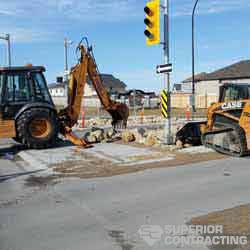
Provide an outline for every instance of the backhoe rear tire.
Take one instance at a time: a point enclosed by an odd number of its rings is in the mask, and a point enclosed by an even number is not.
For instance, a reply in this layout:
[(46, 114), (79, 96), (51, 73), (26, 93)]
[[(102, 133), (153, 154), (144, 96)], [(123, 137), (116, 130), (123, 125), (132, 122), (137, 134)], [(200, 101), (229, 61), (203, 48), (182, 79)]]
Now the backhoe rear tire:
[(17, 140), (28, 148), (33, 149), (41, 149), (48, 148), (52, 147), (55, 143), (58, 135), (58, 125), (56, 115), (54, 112), (47, 109), (40, 108), (34, 109), (34, 108), (28, 110), (21, 114), (21, 116), (17, 119), (16, 124)]

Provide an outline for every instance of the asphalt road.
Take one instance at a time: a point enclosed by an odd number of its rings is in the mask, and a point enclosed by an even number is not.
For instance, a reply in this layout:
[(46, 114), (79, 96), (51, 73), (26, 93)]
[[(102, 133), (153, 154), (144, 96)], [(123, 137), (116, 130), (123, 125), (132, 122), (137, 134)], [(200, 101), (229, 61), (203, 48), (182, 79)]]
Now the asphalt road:
[[(249, 159), (229, 159), (172, 168), (157, 169), (125, 175), (106, 178), (84, 180), (74, 179), (64, 179), (60, 183), (41, 188), (38, 186), (28, 187), (24, 184), (28, 175), (19, 176), (14, 174), (25, 172), (9, 160), (0, 160), (0, 173), (2, 177), (0, 183), (0, 250), (6, 250), (98, 250), (113, 250), (178, 249), (174, 246), (166, 246), (163, 240), (158, 241), (152, 248), (139, 237), (138, 230), (143, 225), (182, 225), (195, 216), (206, 214), (213, 211), (234, 207), (238, 205), (250, 203), (249, 189), (250, 185), (249, 178), (250, 174)], [(207, 249), (206, 247), (196, 246), (190, 246), (182, 249)], [(2, 178), (8, 174), (11, 178)]]

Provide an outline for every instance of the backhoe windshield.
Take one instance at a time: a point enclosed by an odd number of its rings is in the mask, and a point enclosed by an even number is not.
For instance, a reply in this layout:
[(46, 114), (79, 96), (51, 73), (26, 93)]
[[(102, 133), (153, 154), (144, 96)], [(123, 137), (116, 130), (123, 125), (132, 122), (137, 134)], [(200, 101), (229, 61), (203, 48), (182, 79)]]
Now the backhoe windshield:
[(34, 89), (36, 100), (47, 101), (47, 102), (51, 102), (51, 100), (46, 83), (44, 77), (41, 73), (33, 73), (31, 74), (33, 81), (34, 85)]

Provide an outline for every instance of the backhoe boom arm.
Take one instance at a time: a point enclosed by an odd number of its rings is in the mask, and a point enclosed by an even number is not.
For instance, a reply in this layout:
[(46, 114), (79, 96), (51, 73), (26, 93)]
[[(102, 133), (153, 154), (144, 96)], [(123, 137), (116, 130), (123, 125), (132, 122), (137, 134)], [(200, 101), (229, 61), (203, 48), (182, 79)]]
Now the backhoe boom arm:
[(86, 49), (83, 45), (80, 45), (79, 48), (81, 54), (80, 59), (77, 65), (72, 68), (70, 73), (69, 90), (69, 102), (67, 107), (58, 112), (58, 117), (60, 132), (68, 139), (77, 145), (86, 146), (86, 142), (82, 139), (77, 138), (72, 132), (72, 128), (77, 122), (81, 111), (84, 88), (86, 83), (87, 73), (89, 77), (105, 110), (112, 116), (112, 125), (114, 128), (121, 127), (126, 127), (129, 114), (128, 108), (126, 104), (116, 102), (110, 99), (110, 97), (103, 83), (93, 56), (90, 49)]

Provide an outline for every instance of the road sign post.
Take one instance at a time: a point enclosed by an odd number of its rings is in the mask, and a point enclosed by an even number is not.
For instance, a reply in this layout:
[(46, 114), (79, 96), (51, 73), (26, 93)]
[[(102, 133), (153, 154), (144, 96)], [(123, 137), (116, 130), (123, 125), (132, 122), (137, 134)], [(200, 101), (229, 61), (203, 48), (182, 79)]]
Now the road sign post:
[(156, 68), (156, 73), (160, 74), (161, 73), (168, 73), (172, 72), (172, 64), (164, 64), (162, 65), (158, 65)]
[(165, 89), (161, 91), (161, 112), (162, 116), (166, 119), (168, 118), (168, 108), (169, 110), (168, 106), (169, 108), (168, 103), (168, 99), (167, 92)]

